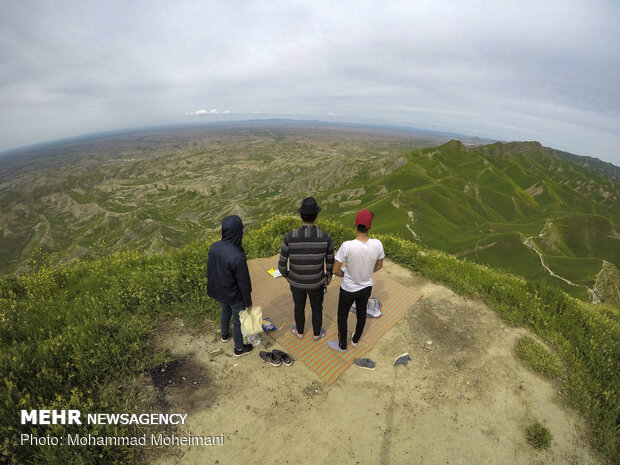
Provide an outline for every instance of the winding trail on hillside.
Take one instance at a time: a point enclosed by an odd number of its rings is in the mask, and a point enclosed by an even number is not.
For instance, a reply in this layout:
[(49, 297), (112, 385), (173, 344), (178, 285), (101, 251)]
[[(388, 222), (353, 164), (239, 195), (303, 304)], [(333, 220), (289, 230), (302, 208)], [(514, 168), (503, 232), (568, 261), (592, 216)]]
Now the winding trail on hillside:
[[(406, 224), (406, 228), (410, 231), (415, 240), (420, 240), (418, 236), (415, 231), (410, 227), (415, 225), (415, 221), (416, 223), (414, 212), (410, 210), (405, 210), (408, 216), (408, 220)], [(397, 197), (391, 201), (393, 206), (399, 209), (403, 209), (400, 203), (401, 190), (399, 189), (397, 193)], [(411, 226), (410, 225), (411, 222)]]
[[(523, 240), (523, 244), (538, 254), (541, 262), (541, 265), (551, 276), (559, 279), (574, 287), (581, 287), (586, 289), (590, 295), (590, 299), (591, 303), (595, 304), (599, 302), (599, 298), (595, 290), (592, 289), (587, 286), (574, 283), (571, 281), (557, 274), (550, 269), (547, 263), (543, 254), (539, 251), (534, 242), (534, 236), (530, 236)], [(544, 232), (548, 224), (545, 225), (537, 237), (543, 237)]]

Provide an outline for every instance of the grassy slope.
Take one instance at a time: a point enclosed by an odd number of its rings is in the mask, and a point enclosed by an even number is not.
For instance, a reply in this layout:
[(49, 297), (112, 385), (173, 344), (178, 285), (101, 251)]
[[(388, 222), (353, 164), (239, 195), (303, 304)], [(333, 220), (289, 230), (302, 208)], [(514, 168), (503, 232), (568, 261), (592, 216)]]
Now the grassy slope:
[[(87, 412), (139, 412), (137, 397), (130, 387), (133, 377), (163, 361), (162, 354), (151, 354), (149, 339), (153, 328), (167, 318), (180, 315), (196, 326), (205, 318), (217, 318), (217, 305), (205, 296), (206, 258), (210, 240), (190, 244), (179, 251), (152, 255), (132, 250), (53, 268), (43, 266), (21, 275), (0, 280), (0, 373), (7, 395), (0, 407), (0, 430), (5, 441), (0, 445), (3, 461), (9, 463), (67, 463), (76, 459), (71, 447), (43, 448), (19, 447), (9, 439), (24, 431), (14, 411), (21, 408), (75, 408)], [(483, 299), (509, 323), (529, 327), (554, 347), (563, 364), (562, 391), (570, 403), (578, 408), (589, 420), (594, 433), (593, 443), (612, 461), (619, 461), (620, 437), (616, 424), (620, 414), (620, 315), (615, 307), (595, 306), (578, 301), (555, 289), (447, 255), (390, 235), (379, 235), (389, 257), (430, 279), (447, 285), (460, 294)], [(278, 251), (285, 232), (297, 226), (296, 218), (277, 217), (261, 227), (250, 231), (243, 240), (249, 258), (272, 255)], [(137, 449), (87, 446), (79, 448), (80, 458), (86, 463), (130, 462), (136, 458)], [(336, 245), (352, 236), (352, 228), (330, 221), (324, 221), (320, 225), (332, 234)], [(131, 433), (127, 429), (89, 426), (80, 430), (84, 433), (119, 435)], [(44, 428), (34, 426), (29, 429), (34, 434), (62, 434), (65, 430), (59, 426)]]
[[(620, 221), (620, 185), (615, 178), (561, 159), (556, 152), (534, 143), (493, 144), (469, 150), (456, 140), (438, 147), (410, 152), (407, 164), (387, 175), (376, 179), (359, 179), (345, 188), (366, 188), (359, 205), (372, 209), (377, 216), (376, 231), (397, 234), (410, 239), (415, 238), (406, 226), (406, 221), (422, 243), (477, 262), (508, 270), (531, 279), (540, 279), (580, 298), (588, 299), (586, 288), (572, 286), (550, 275), (542, 266), (537, 254), (523, 244), (526, 237), (533, 237), (539, 250), (547, 258), (547, 264), (555, 273), (579, 284), (591, 285), (604, 259), (618, 266), (620, 253), (620, 237), (617, 232)], [(337, 217), (343, 213), (337, 202), (327, 203), (326, 214)], [(593, 259), (585, 262), (565, 260), (561, 258)], [(339, 190), (335, 189), (322, 196), (326, 200)], [(544, 229), (553, 233), (537, 237)], [(348, 221), (354, 217), (351, 213), (343, 217)], [(406, 215), (407, 211), (412, 212), (413, 222)], [(592, 270), (597, 262), (598, 270)]]

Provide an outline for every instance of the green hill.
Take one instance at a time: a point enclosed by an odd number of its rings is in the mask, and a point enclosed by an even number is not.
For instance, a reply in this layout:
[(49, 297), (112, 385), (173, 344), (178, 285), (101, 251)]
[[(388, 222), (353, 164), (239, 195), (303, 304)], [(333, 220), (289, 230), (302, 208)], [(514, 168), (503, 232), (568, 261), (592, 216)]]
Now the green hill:
[[(395, 233), (469, 260), (504, 269), (531, 279), (541, 280), (558, 287), (581, 299), (590, 299), (604, 260), (619, 268), (620, 240), (620, 183), (615, 173), (580, 165), (566, 155), (533, 142), (494, 144), (469, 149), (456, 140), (437, 147), (417, 150), (408, 154), (407, 163), (390, 174), (373, 179), (358, 179), (344, 188), (364, 192), (356, 198), (362, 202), (350, 207), (343, 206), (336, 189), (326, 192), (321, 198), (329, 215), (344, 215), (345, 221), (352, 220), (356, 206), (362, 205), (373, 210), (377, 216), (375, 231)], [(585, 267), (579, 259), (590, 259)]]
[(123, 135), (50, 147), (9, 159), (0, 168), (0, 272), (23, 271), (29, 258), (55, 254), (55, 261), (66, 261), (96, 253), (101, 248), (131, 246), (154, 253), (178, 248), (191, 241), (204, 239), (227, 214), (238, 213), (248, 225), (268, 219), (275, 214), (295, 212), (303, 196), (315, 195), (323, 207), (322, 216), (351, 223), (358, 208), (371, 208), (376, 214), (375, 231), (397, 235), (481, 264), (486, 264), (552, 285), (584, 300), (620, 301), (610, 279), (599, 279), (604, 262), (609, 264), (603, 276), (612, 276), (620, 266), (620, 169), (594, 159), (574, 156), (530, 142), (498, 143), (470, 148), (455, 140), (436, 146), (440, 139), (394, 132), (353, 128), (242, 126), (201, 128)]

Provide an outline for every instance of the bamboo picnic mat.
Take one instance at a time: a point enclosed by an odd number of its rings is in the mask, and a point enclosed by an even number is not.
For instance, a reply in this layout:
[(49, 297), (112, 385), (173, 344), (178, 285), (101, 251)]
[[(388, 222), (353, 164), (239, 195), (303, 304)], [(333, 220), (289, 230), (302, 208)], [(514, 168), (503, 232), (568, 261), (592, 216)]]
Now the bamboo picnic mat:
[[(335, 276), (325, 295), (323, 306), (323, 326), (327, 335), (314, 342), (309, 299), (306, 303), (306, 321), (303, 340), (298, 338), (290, 331), (294, 321), (293, 302), (288, 282), (282, 277), (274, 279), (267, 271), (272, 268), (277, 268), (278, 256), (267, 258), (248, 261), (253, 291), (252, 296), (253, 304), (262, 306), (263, 318), (270, 318), (278, 330), (268, 333), (291, 354), (326, 383), (331, 384), (351, 365), (354, 358), (360, 358), (375, 346), (382, 336), (400, 320), (406, 312), (422, 295), (385, 277), (379, 272), (373, 276), (374, 283), (371, 297), (377, 298), (382, 304), (382, 316), (378, 318), (367, 318), (362, 338), (355, 348), (351, 346), (349, 337), (347, 352), (341, 353), (328, 348), (327, 341), (337, 340), (337, 312), (338, 298), (341, 279)], [(355, 327), (356, 317), (354, 313), (349, 313), (348, 326), (348, 333)]]

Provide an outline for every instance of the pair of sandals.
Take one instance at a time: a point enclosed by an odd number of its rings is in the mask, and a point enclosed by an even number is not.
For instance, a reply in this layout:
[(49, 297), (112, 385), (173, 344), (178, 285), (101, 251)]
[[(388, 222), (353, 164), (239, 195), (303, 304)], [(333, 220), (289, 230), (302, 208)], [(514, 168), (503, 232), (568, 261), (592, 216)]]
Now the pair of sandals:
[[(297, 329), (296, 325), (293, 325), (291, 329), (292, 333), (296, 335), (298, 339), (302, 339), (304, 335), (303, 333), (300, 334), (297, 330)], [(320, 333), (320, 335), (316, 336), (317, 335), (313, 336), (313, 340), (315, 340), (315, 341), (320, 339), (326, 335), (326, 330), (323, 328), (321, 328)]]
[(286, 366), (292, 366), (293, 362), (292, 358), (286, 353), (279, 350), (275, 349), (271, 352), (263, 351), (259, 352), (259, 357), (265, 362), (277, 367), (283, 364)]

